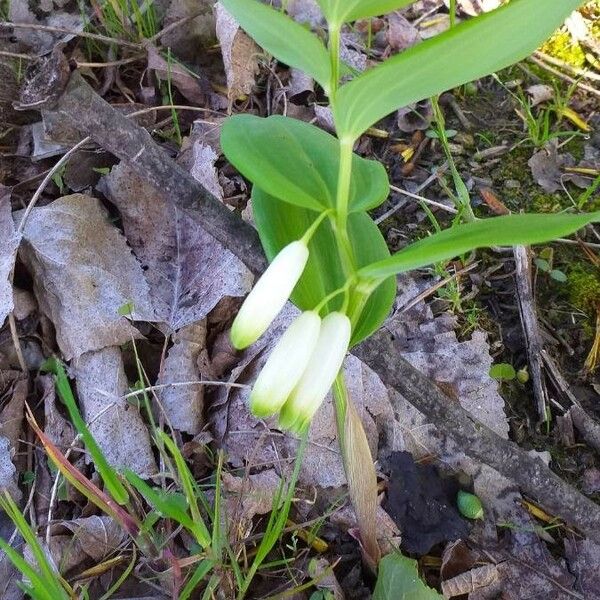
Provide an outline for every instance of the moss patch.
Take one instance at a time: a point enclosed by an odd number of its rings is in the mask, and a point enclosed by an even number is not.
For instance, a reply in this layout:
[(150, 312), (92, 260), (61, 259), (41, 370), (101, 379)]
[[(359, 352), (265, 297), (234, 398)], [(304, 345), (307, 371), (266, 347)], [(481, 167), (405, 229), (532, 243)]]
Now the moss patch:
[(584, 66), (586, 62), (585, 52), (579, 44), (573, 42), (571, 35), (566, 31), (559, 31), (552, 36), (549, 40), (542, 45), (541, 51), (553, 57), (561, 60), (572, 66), (580, 68)]

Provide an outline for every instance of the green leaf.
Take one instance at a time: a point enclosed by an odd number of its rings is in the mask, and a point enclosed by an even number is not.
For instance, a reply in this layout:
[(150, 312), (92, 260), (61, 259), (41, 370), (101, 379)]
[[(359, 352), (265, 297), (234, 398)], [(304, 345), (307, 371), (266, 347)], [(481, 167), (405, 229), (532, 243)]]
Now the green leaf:
[(526, 214), (510, 215), (480, 220), (470, 223), (454, 226), (412, 244), (390, 257), (361, 269), (358, 274), (367, 279), (377, 280), (439, 262), (445, 261), (478, 248), (496, 246), (530, 245), (549, 241), (574, 232), (592, 222), (600, 222), (600, 212), (579, 215), (559, 214), (555, 215), (543, 214)]
[(498, 381), (511, 381), (515, 379), (517, 374), (514, 368), (511, 364), (507, 363), (499, 363), (491, 366), (489, 372), (489, 376), (494, 379)]
[(470, 20), (403, 52), (341, 87), (336, 97), (335, 120), (339, 136), (355, 139), (379, 120), (400, 107), (419, 101), (481, 77), (515, 63), (529, 55), (581, 4), (581, 0), (513, 0), (505, 6)]
[(334, 23), (340, 25), (346, 22), (350, 22), (364, 18), (382, 15), (403, 7), (411, 3), (416, 0), (317, 0), (321, 8), (329, 23)]
[(417, 562), (398, 553), (386, 555), (379, 563), (379, 573), (372, 600), (443, 600), (441, 596), (434, 590), (428, 587), (419, 577), (417, 566)]
[[(292, 301), (302, 310), (311, 310), (327, 295), (343, 285), (345, 278), (336, 249), (336, 243), (329, 221), (325, 220), (313, 236), (309, 245), (310, 254), (307, 266), (291, 297)], [(252, 194), (253, 214), (265, 252), (270, 261), (285, 245), (300, 237), (319, 214), (300, 207), (285, 205), (255, 185)], [(366, 213), (354, 213), (349, 216), (348, 225), (349, 234), (359, 266), (367, 265), (376, 260), (389, 256), (389, 250), (378, 228)], [(391, 278), (378, 288), (370, 298), (353, 332), (352, 345), (356, 344), (378, 329), (390, 312), (395, 296), (395, 279)], [(343, 297), (341, 295), (328, 302), (327, 311), (339, 310)]]
[(222, 0), (222, 4), (236, 19), (244, 30), (263, 48), (279, 60), (292, 67), (298, 68), (311, 76), (327, 91), (331, 81), (331, 71), (329, 55), (325, 47), (319, 38), (284, 14), (280, 11), (271, 8), (255, 0)]
[[(224, 152), (229, 160), (243, 175), (270, 195), (291, 204), (318, 211), (335, 207), (339, 162), (339, 143), (337, 139), (319, 128), (301, 121), (280, 116), (262, 118), (250, 115), (237, 115), (226, 120), (222, 128), (221, 143)], [(382, 203), (389, 193), (389, 183), (385, 169), (379, 162), (364, 159), (354, 154), (353, 161), (349, 211), (363, 211), (371, 209)]]

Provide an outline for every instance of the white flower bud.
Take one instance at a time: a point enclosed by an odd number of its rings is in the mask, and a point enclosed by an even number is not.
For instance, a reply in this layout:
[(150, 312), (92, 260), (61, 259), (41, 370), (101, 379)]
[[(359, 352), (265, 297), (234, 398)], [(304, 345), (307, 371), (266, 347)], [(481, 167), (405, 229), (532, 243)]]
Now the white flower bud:
[(252, 413), (256, 416), (262, 418), (267, 417), (278, 412), (302, 376), (316, 345), (320, 333), (321, 319), (315, 311), (309, 311), (301, 314), (289, 327), (284, 333), (273, 350), (255, 383), (250, 396), (250, 405)]
[(246, 348), (260, 338), (284, 306), (303, 272), (307, 262), (309, 253), (306, 244), (301, 241), (295, 241), (283, 248), (257, 282), (243, 304), (232, 326), (231, 339), (233, 346), (238, 349)]
[(299, 433), (310, 421), (322, 403), (333, 383), (341, 367), (349, 345), (351, 334), (351, 323), (347, 316), (338, 312), (332, 312), (323, 319), (318, 339), (314, 351), (300, 380), (288, 399), (283, 406), (280, 413), (279, 424), (284, 429), (290, 429)]

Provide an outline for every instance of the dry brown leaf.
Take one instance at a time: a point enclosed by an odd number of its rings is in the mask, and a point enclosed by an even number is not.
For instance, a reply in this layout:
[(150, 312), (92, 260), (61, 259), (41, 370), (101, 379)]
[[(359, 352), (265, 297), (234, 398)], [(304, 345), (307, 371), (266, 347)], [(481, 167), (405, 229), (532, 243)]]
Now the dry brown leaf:
[[(213, 9), (215, 0), (171, 0), (166, 12), (162, 25), (165, 28), (174, 23), (178, 23), (178, 26), (164, 34), (161, 38), (161, 45), (165, 48), (170, 47), (175, 55), (183, 60), (195, 63), (208, 46), (215, 41), (215, 19)], [(193, 15), (198, 15), (192, 19), (184, 20)]]
[(441, 586), (445, 598), (450, 598), (470, 593), (476, 590), (490, 585), (498, 579), (498, 571), (496, 565), (488, 564), (458, 575), (451, 579), (442, 581)]
[(89, 352), (78, 357), (74, 362), (80, 407), (91, 432), (110, 465), (119, 468), (129, 468), (145, 479), (156, 473), (156, 466), (151, 446), (149, 433), (137, 408), (121, 397), (129, 391), (120, 348), (110, 347), (99, 351)]
[(564, 541), (566, 558), (569, 565), (569, 570), (577, 576), (576, 585), (576, 590), (582, 594), (586, 598), (591, 599), (600, 596), (600, 545), (597, 544), (590, 540), (583, 540), (573, 537), (572, 539), (566, 538)]
[(324, 18), (321, 10), (316, 0), (288, 0), (287, 7), (288, 14), (295, 20), (300, 23), (308, 23), (312, 28), (324, 25)]
[(21, 379), (15, 383), (11, 390), (9, 390), (10, 398), (3, 407), (0, 413), (0, 435), (8, 439), (10, 443), (10, 447), (16, 452), (17, 446), (21, 431), (24, 414), (24, 408), (29, 386), (27, 379)]
[(258, 71), (258, 57), (262, 52), (256, 44), (240, 27), (235, 19), (220, 2), (216, 2), (216, 33), (220, 44), (227, 81), (228, 97), (232, 101), (251, 93), (255, 84), (255, 76)]
[(21, 492), (18, 486), (16, 469), (12, 461), (14, 451), (8, 438), (0, 435), (0, 493), (8, 492), (17, 503), (21, 498)]
[[(458, 0), (457, 5), (457, 9), (464, 14), (471, 16), (477, 16), (483, 13), (492, 11), (501, 6), (504, 0)], [(445, 5), (449, 7), (449, 0), (444, 0)]]
[[(200, 377), (200, 371), (198, 363), (201, 351), (205, 348), (206, 336), (206, 321), (201, 322), (181, 328), (173, 337), (173, 344), (166, 357), (158, 384), (199, 381)], [(194, 435), (198, 434), (203, 427), (204, 387), (200, 385), (170, 386), (159, 393), (162, 408), (171, 426), (176, 429)]]
[(19, 241), (13, 222), (11, 215), (11, 210), (10, 195), (8, 189), (0, 185), (0, 327), (3, 324), (6, 318), (13, 308), (13, 293), (10, 279), (14, 264)]
[(399, 52), (409, 48), (421, 41), (421, 37), (417, 28), (409, 21), (399, 11), (395, 11), (388, 16), (388, 23), (387, 40), (389, 45), (394, 51)]
[[(119, 231), (110, 224), (106, 212), (97, 199), (79, 193), (59, 199), (47, 206), (33, 210), (25, 226), (24, 239), (19, 254), (33, 276), (35, 293), (42, 310), (54, 324), (58, 343), (65, 359), (69, 360), (86, 352), (123, 344), (140, 335), (118, 311), (125, 305), (133, 304), (133, 317), (140, 320), (154, 320), (147, 286), (142, 269)], [(22, 215), (20, 211), (16, 216), (18, 222)]]
[(172, 83), (187, 100), (196, 105), (203, 105), (206, 101), (205, 91), (210, 91), (209, 85), (203, 76), (196, 75), (175, 61), (168, 62), (159, 52), (157, 48), (149, 44), (146, 47), (148, 54), (148, 68), (154, 71), (158, 78), (164, 81), (171, 81)]
[(101, 562), (110, 555), (116, 552), (127, 537), (126, 532), (111, 518), (104, 516), (90, 516), (92, 517), (74, 519), (69, 521), (61, 521), (51, 525), (50, 551), (55, 563), (60, 566), (61, 573), (65, 574), (86, 561), (92, 561), (93, 566)]
[(546, 84), (534, 84), (536, 85), (529, 86), (526, 91), (530, 97), (531, 106), (535, 107), (536, 106), (545, 102), (549, 101), (553, 99), (555, 94), (554, 88)]
[(232, 496), (227, 500), (229, 509), (228, 516), (236, 521), (247, 524), (252, 520), (255, 515), (261, 515), (269, 513), (273, 507), (273, 500), (281, 483), (281, 479), (273, 469), (268, 469), (246, 477), (237, 477), (227, 473), (223, 473), (223, 489)]
[(222, 201), (224, 196), (215, 163), (218, 158), (217, 154), (213, 148), (199, 141), (195, 141), (193, 145), (193, 163), (190, 171), (193, 177), (218, 199)]
[(195, 211), (181, 209), (174, 203), (170, 202), (167, 193), (156, 189), (140, 178), (124, 165), (120, 163), (101, 182), (101, 189), (110, 201), (120, 210), (127, 239), (143, 266), (145, 279), (148, 283), (157, 320), (166, 324), (172, 332), (185, 326), (202, 320), (224, 296), (243, 296), (249, 291), (253, 278), (242, 262), (204, 230), (202, 215)]
[(55, 445), (64, 453), (71, 447), (76, 435), (73, 425), (61, 413), (57, 405), (57, 400), (54, 379), (52, 375), (39, 375), (36, 381), (42, 396), (41, 401), (44, 407), (44, 432)]

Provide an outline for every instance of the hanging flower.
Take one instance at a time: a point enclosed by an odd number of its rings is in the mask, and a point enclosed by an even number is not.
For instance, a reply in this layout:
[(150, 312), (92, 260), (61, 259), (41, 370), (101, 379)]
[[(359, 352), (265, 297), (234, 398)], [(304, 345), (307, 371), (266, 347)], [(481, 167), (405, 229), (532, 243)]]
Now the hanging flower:
[(231, 339), (233, 346), (237, 349), (244, 349), (259, 339), (279, 313), (285, 304), (302, 274), (306, 265), (309, 253), (306, 243), (302, 241), (294, 241), (282, 249), (258, 281), (244, 302), (233, 323), (231, 333)]
[(279, 423), (282, 428), (292, 430), (299, 434), (310, 421), (324, 400), (336, 377), (341, 367), (349, 346), (351, 331), (351, 323), (347, 316), (338, 312), (333, 312), (326, 316), (322, 322), (318, 339), (312, 355), (300, 380), (283, 406), (280, 413)]
[(252, 413), (256, 416), (262, 418), (270, 416), (278, 412), (281, 408), (302, 376), (316, 345), (319, 335), (321, 320), (317, 313), (313, 311), (307, 311), (298, 316), (282, 336), (273, 350), (255, 383), (250, 396), (250, 405)]

